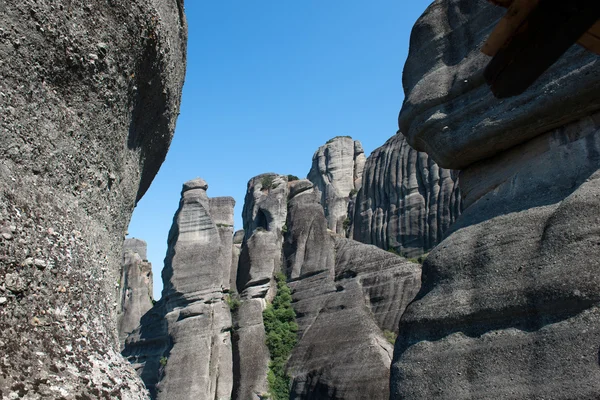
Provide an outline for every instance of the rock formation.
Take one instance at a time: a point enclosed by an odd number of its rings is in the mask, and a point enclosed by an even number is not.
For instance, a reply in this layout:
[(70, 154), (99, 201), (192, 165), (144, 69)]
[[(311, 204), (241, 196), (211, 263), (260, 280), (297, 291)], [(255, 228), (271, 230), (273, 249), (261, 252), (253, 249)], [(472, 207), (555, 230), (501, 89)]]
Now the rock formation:
[(123, 251), (123, 261), (120, 282), (119, 309), (117, 326), (121, 345), (123, 345), (127, 336), (137, 328), (143, 315), (153, 307), (153, 289), (152, 266), (147, 259), (147, 245), (145, 241), (134, 238), (124, 240)]
[(286, 176), (272, 174), (262, 174), (249, 181), (243, 209), (243, 219), (245, 235), (240, 255), (237, 276), (237, 288), (241, 298), (241, 305), (235, 316), (234, 348), (235, 368), (233, 399), (259, 400), (261, 395), (268, 392), (267, 377), (269, 353), (265, 343), (266, 339), (262, 313), (266, 306), (267, 300), (271, 300), (274, 288), (272, 276), (282, 268), (281, 252), (283, 233), (287, 212), (288, 185)]
[(288, 230), (284, 246), (285, 264), (293, 294), (293, 306), (297, 314), (299, 341), (288, 363), (288, 370), (292, 378), (292, 399), (388, 399), (388, 384), (392, 347), (383, 334), (384, 330), (397, 331), (399, 318), (420, 287), (420, 265), (408, 262), (402, 258), (375, 247), (332, 235), (327, 230), (327, 223), (319, 199), (320, 195), (307, 180), (291, 182), (287, 224)]
[(364, 170), (362, 187), (357, 196), (352, 221), (352, 238), (363, 243), (373, 244), (384, 249), (393, 249), (400, 254), (411, 257), (425, 253), (442, 240), (444, 233), (459, 215), (461, 202), (456, 173), (439, 167), (426, 153), (418, 152), (408, 145), (403, 135), (399, 133), (388, 140), (384, 145), (373, 151), (367, 160)]
[(161, 299), (142, 319), (141, 326), (128, 337), (123, 354), (133, 363), (154, 398), (176, 400), (230, 398), (233, 382), (233, 369), (231, 335), (231, 316), (227, 299), (229, 288), (232, 255), (233, 221), (234, 199), (229, 197), (209, 198), (206, 193), (208, 185), (200, 178), (184, 183), (179, 208), (176, 212), (168, 240), (168, 249), (162, 276), (164, 286)]
[(178, 113), (186, 62), (186, 27), (182, 1), (133, 0), (124, 2), (2, 2), (0, 16), (0, 220), (0, 351), (4, 355), (0, 367), (0, 398), (107, 398), (140, 399), (146, 397), (146, 391), (129, 365), (119, 356), (116, 321), (119, 272), (123, 239), (135, 202), (141, 198), (161, 165), (169, 146)]
[(329, 229), (337, 233), (345, 233), (349, 227), (348, 210), (350, 201), (360, 189), (363, 171), (366, 159), (361, 143), (346, 136), (339, 136), (330, 140), (318, 149), (313, 156), (312, 165), (307, 178), (312, 182), (319, 193), (321, 203), (324, 209)]
[(460, 169), (460, 185), (465, 208), (445, 239), (431, 252), (423, 267), (423, 287), (402, 318), (392, 366), (391, 399), (498, 399), (595, 399), (600, 392), (600, 369), (598, 365), (598, 346), (600, 342), (600, 234), (599, 227), (600, 195), (600, 58), (574, 46), (522, 95), (500, 101), (495, 99), (482, 80), (482, 69), (488, 60), (478, 49), (503, 11), (483, 2), (460, 0), (438, 0), (428, 8), (413, 29), (410, 54), (403, 74), (406, 99), (400, 117), (400, 126), (411, 146), (425, 151), (444, 168)]

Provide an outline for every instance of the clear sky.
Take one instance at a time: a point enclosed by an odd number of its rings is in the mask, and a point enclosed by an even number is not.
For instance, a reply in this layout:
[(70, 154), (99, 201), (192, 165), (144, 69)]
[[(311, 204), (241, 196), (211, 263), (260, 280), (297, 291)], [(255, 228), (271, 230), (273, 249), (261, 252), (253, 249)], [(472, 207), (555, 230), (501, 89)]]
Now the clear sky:
[(242, 229), (241, 212), (248, 179), (261, 173), (272, 172), (307, 177), (314, 152), (330, 138), (340, 135), (349, 135), (362, 142), (367, 155), (397, 131), (397, 116), (403, 100), (402, 69), (407, 56), (410, 32), (414, 23), (431, 1), (420, 0), (186, 0), (185, 6), (189, 30), (187, 75), (183, 91), (182, 104), (175, 135), (165, 162), (150, 188), (135, 210), (129, 228), (129, 236), (148, 241), (148, 259), (153, 263), (155, 298), (159, 298), (162, 287), (161, 276), (168, 232), (177, 209), (183, 182), (200, 176), (209, 183), (208, 196), (231, 196), (235, 198), (235, 229)]

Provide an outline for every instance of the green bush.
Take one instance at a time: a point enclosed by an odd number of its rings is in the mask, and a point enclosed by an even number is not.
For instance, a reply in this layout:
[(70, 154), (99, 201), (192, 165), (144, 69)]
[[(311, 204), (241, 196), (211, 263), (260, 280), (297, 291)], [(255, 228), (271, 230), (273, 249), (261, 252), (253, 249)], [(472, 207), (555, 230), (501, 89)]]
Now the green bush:
[(274, 176), (272, 175), (266, 175), (261, 178), (261, 185), (263, 190), (266, 189), (272, 188), (274, 184)]
[(298, 179), (300, 178), (294, 175), (288, 174), (287, 177), (289, 182), (294, 181), (300, 180)]
[(235, 311), (240, 307), (241, 303), (239, 296), (236, 292), (232, 292), (231, 294), (227, 294), (225, 297), (225, 301), (228, 305), (231, 311)]
[(387, 251), (398, 256), (402, 256), (400, 254), (395, 248), (391, 247), (387, 249)]
[(427, 257), (429, 253), (428, 253), (412, 258), (408, 258), (408, 261), (415, 263), (421, 264), (422, 265)]
[(283, 232), (281, 233), (287, 233), (288, 230), (287, 225), (288, 224), (284, 224), (282, 227), (281, 231)]
[(292, 299), (291, 295), (291, 291), (286, 282), (286, 276), (282, 273), (276, 274), (277, 292), (273, 301), (263, 312), (263, 319), (266, 335), (266, 344), (269, 350), (271, 358), (267, 379), (271, 398), (275, 400), (285, 400), (289, 399), (289, 393), (290, 379), (285, 370), (286, 363), (293, 349), (297, 342), (297, 331), (298, 327), (295, 321), (296, 316), (291, 304)]
[(351, 197), (355, 196), (358, 192), (356, 189), (352, 189), (349, 193), (349, 197)]
[(394, 345), (397, 338), (397, 334), (392, 331), (388, 330), (384, 330), (383, 333), (385, 338), (393, 345)]
[(343, 229), (346, 230), (350, 227), (351, 221), (349, 217), (346, 217), (344, 221), (343, 222)]
[(164, 367), (167, 365), (167, 361), (168, 361), (167, 357), (164, 356), (160, 358), (160, 364), (163, 368)]

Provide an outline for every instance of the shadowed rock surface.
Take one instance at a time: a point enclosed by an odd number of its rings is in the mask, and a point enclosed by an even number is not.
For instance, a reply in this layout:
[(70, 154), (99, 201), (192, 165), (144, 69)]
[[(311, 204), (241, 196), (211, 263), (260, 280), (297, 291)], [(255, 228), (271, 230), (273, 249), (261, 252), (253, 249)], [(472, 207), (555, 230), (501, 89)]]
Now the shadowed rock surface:
[(345, 136), (339, 136), (332, 139), (318, 149), (313, 156), (312, 165), (307, 178), (313, 183), (320, 197), (321, 204), (324, 209), (329, 229), (340, 234), (345, 234), (348, 228), (348, 211), (349, 203), (361, 186), (363, 171), (366, 159), (361, 143)]
[(168, 149), (178, 113), (186, 62), (186, 25), (181, 1), (136, 0), (124, 2), (60, 2), (44, 1), (2, 2), (0, 17), (0, 116), (0, 243), (0, 350), (5, 357), (0, 365), (0, 398), (107, 398), (142, 399), (147, 393), (129, 365), (118, 354), (117, 318), (119, 277), (123, 239), (134, 205), (148, 188)]
[(260, 399), (260, 395), (268, 393), (267, 376), (269, 353), (267, 346), (262, 313), (268, 301), (272, 299), (274, 287), (273, 275), (280, 270), (282, 265), (281, 252), (283, 237), (282, 230), (286, 220), (288, 191), (287, 177), (275, 174), (264, 174), (253, 178), (249, 181), (243, 210), (244, 236), (237, 273), (237, 288), (241, 298), (241, 305), (234, 317), (235, 322), (234, 345), (235, 374), (234, 378), (233, 399)]
[(402, 258), (375, 247), (332, 235), (327, 231), (327, 223), (319, 199), (319, 193), (306, 181), (291, 182), (287, 222), (288, 229), (284, 246), (285, 263), (293, 298), (293, 306), (297, 314), (299, 341), (292, 354), (287, 366), (292, 379), (291, 399), (387, 399), (389, 395), (388, 378), (393, 346), (383, 337), (383, 330), (397, 330), (398, 322), (407, 304), (420, 288), (420, 265), (408, 262)]
[(230, 398), (233, 384), (233, 368), (231, 334), (231, 314), (226, 298), (229, 287), (232, 255), (234, 199), (229, 197), (208, 198), (206, 191), (208, 185), (201, 178), (184, 183), (181, 201), (169, 234), (167, 255), (162, 275), (164, 287), (161, 300), (142, 318), (141, 327), (128, 337), (123, 353), (134, 365), (154, 398), (174, 400)]
[(129, 334), (139, 326), (142, 316), (153, 307), (153, 289), (152, 266), (147, 259), (147, 245), (145, 241), (135, 238), (125, 239), (123, 246), (123, 262), (120, 283), (120, 310), (117, 323), (120, 343), (123, 345), (125, 340)]
[(502, 12), (484, 2), (436, 1), (416, 23), (404, 77), (406, 100), (399, 122), (409, 141), (446, 167), (461, 168), (460, 183), (465, 209), (444, 240), (430, 254), (423, 267), (423, 287), (402, 318), (392, 366), (391, 399), (499, 399), (597, 399), (600, 392), (600, 372), (597, 349), (600, 344), (600, 229), (600, 114), (598, 58), (574, 46), (523, 95), (501, 101), (494, 99), (488, 88), (480, 85), (481, 70), (487, 59), (478, 53), (479, 47)]
[(410, 147), (402, 134), (398, 133), (387, 141), (384, 145), (373, 151), (367, 160), (363, 174), (363, 185), (356, 198), (352, 223), (353, 239), (364, 243), (373, 244), (383, 249), (394, 249), (400, 254), (411, 257), (427, 252), (442, 240), (444, 233), (460, 214), (461, 202), (456, 172), (438, 167), (426, 153), (418, 152)]

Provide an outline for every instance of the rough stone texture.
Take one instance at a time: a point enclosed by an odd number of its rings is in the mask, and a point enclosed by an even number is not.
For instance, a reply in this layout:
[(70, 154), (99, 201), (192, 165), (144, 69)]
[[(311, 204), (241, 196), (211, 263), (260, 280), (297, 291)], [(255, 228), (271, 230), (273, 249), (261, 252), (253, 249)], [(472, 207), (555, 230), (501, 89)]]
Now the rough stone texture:
[[(423, 287), (400, 321), (400, 335), (396, 343), (391, 381), (391, 399), (472, 399), (597, 399), (600, 392), (600, 369), (597, 362), (600, 339), (600, 298), (598, 293), (600, 270), (600, 121), (598, 92), (598, 58), (574, 47), (524, 94), (504, 101), (493, 100), (487, 89), (476, 85), (432, 98), (425, 113), (420, 98), (438, 77), (455, 83), (480, 77), (482, 62), (477, 47), (499, 14), (485, 4), (462, 1), (436, 1), (417, 23), (405, 77), (407, 103), (400, 119), (409, 129), (409, 139), (452, 167), (461, 167), (460, 182), (466, 208), (443, 241), (431, 252), (423, 267)], [(453, 66), (441, 67), (438, 62), (467, 50), (467, 59)], [(421, 123), (436, 109), (436, 123)], [(431, 45), (432, 31), (440, 34)], [(439, 125), (451, 127), (442, 135)], [(473, 60), (472, 68), (465, 68), (468, 61)], [(461, 36), (464, 40), (449, 40)]]
[(287, 219), (287, 231), (284, 247), (285, 263), (293, 298), (293, 306), (297, 314), (299, 341), (292, 354), (287, 367), (292, 379), (291, 399), (387, 399), (389, 395), (388, 378), (393, 346), (383, 337), (382, 329), (397, 330), (398, 321), (408, 303), (418, 291), (420, 284), (420, 265), (408, 262), (402, 258), (372, 246), (330, 235), (317, 192), (303, 181), (293, 182), (304, 190), (290, 189), (290, 198)]
[(348, 207), (350, 200), (359, 189), (362, 182), (362, 175), (366, 159), (361, 143), (349, 137), (338, 136), (332, 139), (326, 144), (320, 147), (313, 156), (312, 166), (307, 177), (314, 185), (319, 194), (321, 203), (325, 211), (329, 229), (340, 234), (345, 233), (347, 229)]
[(373, 151), (367, 160), (363, 174), (363, 185), (356, 198), (352, 223), (353, 239), (364, 243), (373, 244), (384, 249), (394, 249), (400, 254), (411, 257), (427, 252), (442, 240), (444, 233), (460, 214), (461, 201), (456, 172), (438, 167), (426, 153), (418, 152), (410, 147), (402, 134), (398, 133), (387, 141), (384, 145)]
[(117, 323), (120, 343), (123, 345), (126, 338), (129, 334), (139, 326), (142, 316), (153, 307), (153, 285), (152, 266), (147, 259), (147, 245), (145, 241), (135, 238), (125, 239), (123, 246), (123, 261), (120, 282), (120, 297), (119, 302), (120, 306)]
[(234, 379), (233, 398), (241, 400), (252, 399), (258, 400), (262, 394), (267, 393), (268, 389), (266, 380), (269, 360), (269, 352), (266, 346), (262, 313), (273, 294), (273, 275), (281, 269), (282, 262), (281, 257), (283, 237), (283, 228), (285, 224), (287, 212), (288, 184), (286, 176), (271, 174), (263, 174), (249, 180), (243, 211), (243, 219), (245, 235), (240, 255), (237, 276), (237, 287), (242, 303), (234, 318), (235, 323), (234, 342)]
[(505, 13), (505, 9), (488, 4), (466, 0), (436, 0), (416, 23), (411, 36), (409, 55), (403, 74), (403, 83), (406, 96), (399, 119), (400, 131), (406, 135), (411, 146), (418, 150), (426, 152), (443, 168), (461, 169), (478, 160), (486, 158), (524, 142), (540, 134), (591, 114), (598, 109), (600, 86), (598, 56), (575, 45), (547, 71), (524, 94), (500, 101), (495, 98), (484, 81), (483, 69), (491, 59), (480, 52), (481, 46), (501, 16)]
[(145, 390), (131, 368), (117, 353), (118, 343), (116, 321), (119, 272), (123, 239), (135, 202), (145, 192), (162, 162), (169, 146), (178, 112), (185, 69), (186, 29), (182, 2), (145, 0), (98, 2), (17, 1), (2, 2), (0, 16), (0, 216), (1, 223), (0, 256), (0, 309), (0, 397), (32, 399), (118, 398), (127, 399), (146, 398)]
[(142, 319), (141, 327), (128, 338), (123, 353), (135, 366), (154, 398), (172, 400), (230, 398), (233, 385), (233, 358), (231, 338), (232, 320), (226, 297), (229, 289), (233, 241), (233, 218), (234, 200), (230, 197), (209, 199), (205, 191), (206, 185), (198, 185), (188, 182), (184, 186), (179, 207), (169, 234), (167, 254), (162, 276), (164, 287), (161, 300)]

